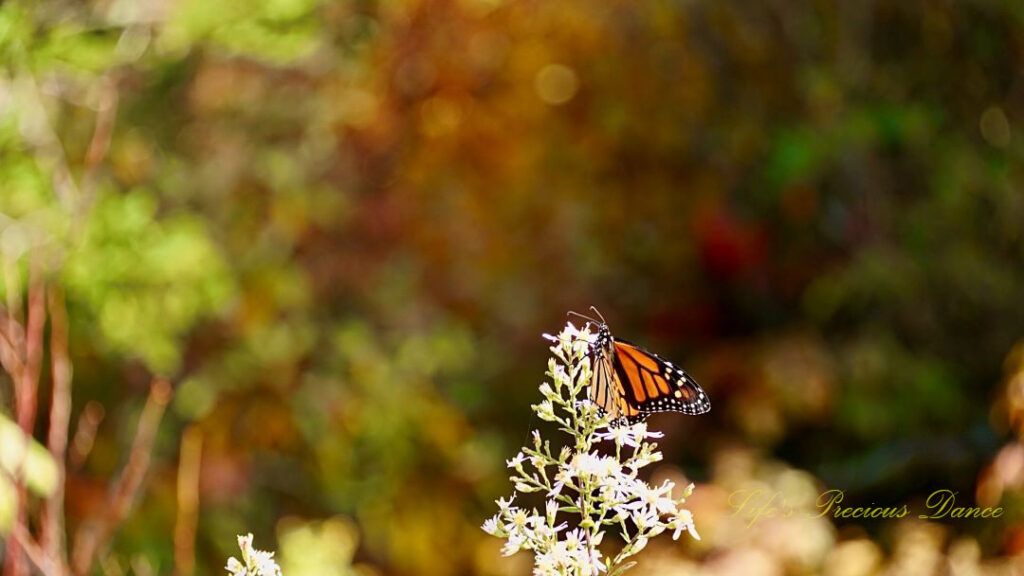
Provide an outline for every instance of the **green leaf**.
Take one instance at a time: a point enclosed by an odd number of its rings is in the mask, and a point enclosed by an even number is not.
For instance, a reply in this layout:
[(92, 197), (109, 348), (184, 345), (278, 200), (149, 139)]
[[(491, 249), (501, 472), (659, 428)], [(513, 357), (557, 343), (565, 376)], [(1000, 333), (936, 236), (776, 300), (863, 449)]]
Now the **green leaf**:
[[(7, 476), (24, 479), (27, 488), (36, 495), (47, 496), (53, 492), (59, 480), (58, 467), (47, 449), (33, 439), (27, 438), (18, 425), (5, 415), (0, 414), (0, 467)], [(0, 519), (4, 508), (2, 489), (0, 489)]]
[(630, 561), (619, 566), (613, 569), (609, 574), (609, 576), (617, 576), (622, 574), (636, 565), (638, 563), (635, 561)]
[(17, 495), (14, 485), (10, 482), (6, 476), (0, 474), (0, 533), (5, 533), (11, 526), (16, 513)]

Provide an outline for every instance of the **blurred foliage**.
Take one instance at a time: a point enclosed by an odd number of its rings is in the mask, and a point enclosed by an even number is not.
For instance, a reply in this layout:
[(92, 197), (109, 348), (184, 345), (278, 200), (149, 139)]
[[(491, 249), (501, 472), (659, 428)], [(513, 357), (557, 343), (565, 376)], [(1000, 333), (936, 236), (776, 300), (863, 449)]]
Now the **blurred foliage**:
[(347, 576), (359, 573), (350, 567), (358, 542), (358, 531), (348, 521), (338, 518), (332, 518), (316, 524), (298, 522), (292, 527), (287, 519), (281, 522), (280, 545), (281, 565), (284, 573), (299, 576)]
[(33, 439), (27, 439), (15, 423), (0, 413), (0, 480), (0, 531), (9, 529), (15, 513), (16, 489), (13, 479), (22, 479), (27, 489), (38, 495), (48, 495), (53, 492), (59, 481), (57, 467), (48, 450)]
[[(546, 351), (539, 334), (557, 330), (567, 309), (602, 308), (614, 332), (682, 363), (706, 386), (715, 407), (708, 418), (656, 417), (669, 467), (692, 475), (709, 504), (694, 513), (705, 540), (692, 550), (666, 543), (653, 573), (867, 574), (918, 566), (1001, 566), (1024, 548), (1018, 373), (1009, 370), (1024, 334), (1024, 145), (1020, 125), (1024, 103), (1024, 11), (1018, 1), (826, 3), (437, 0), (324, 2), (318, 0), (14, 2), (0, 3), (0, 242), (4, 302), (18, 301), (31, 260), (68, 293), (76, 419), (88, 399), (108, 409), (88, 459), (67, 478), (70, 526), (103, 503), (105, 479), (116, 471), (151, 372), (177, 382), (173, 416), (163, 427), (142, 508), (119, 533), (104, 569), (170, 571), (179, 436), (193, 422), (203, 434), (197, 555), (200, 573), (217, 573), (241, 532), (267, 543), (277, 528), (285, 572), (415, 574), (524, 572), (477, 528), (505, 487), (503, 459), (525, 437)], [(799, 495), (835, 486), (865, 505), (914, 502), (941, 487), (1009, 508), (1005, 518), (984, 523), (817, 522), (755, 533), (724, 526), (723, 490), (797, 477)], [(106, 141), (103, 110), (115, 110)]]
[(158, 373), (175, 372), (180, 361), (179, 340), (200, 319), (213, 315), (230, 297), (231, 281), (221, 256), (207, 235), (202, 221), (187, 214), (165, 215), (156, 221), (157, 199), (146, 190), (134, 190), (126, 195), (99, 199), (91, 209), (81, 237), (68, 257), (65, 282), (76, 301), (95, 314), (94, 322), (105, 343), (115, 350), (136, 355)]

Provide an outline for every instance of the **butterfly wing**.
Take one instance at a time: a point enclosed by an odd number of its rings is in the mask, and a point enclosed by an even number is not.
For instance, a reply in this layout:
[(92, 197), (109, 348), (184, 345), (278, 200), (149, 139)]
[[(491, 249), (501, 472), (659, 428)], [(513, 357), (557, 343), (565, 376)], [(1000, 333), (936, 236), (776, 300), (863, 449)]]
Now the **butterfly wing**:
[(632, 420), (640, 419), (641, 415), (639, 409), (628, 402), (623, 385), (614, 366), (615, 350), (613, 346), (614, 341), (606, 325), (600, 323), (597, 339), (592, 343), (590, 357), (592, 362), (593, 372), (590, 390), (590, 398), (602, 412), (606, 413), (614, 421), (624, 418)]
[(630, 421), (641, 420), (651, 413), (671, 411), (692, 415), (704, 414), (710, 410), (710, 401), (700, 386), (689, 374), (660, 357), (626, 341), (615, 339), (611, 342), (613, 354), (608, 355), (621, 399), (620, 404), (625, 404), (629, 410), (621, 411), (621, 415), (627, 417)]
[(598, 356), (594, 369), (594, 374), (590, 390), (590, 398), (603, 412), (608, 414), (613, 421), (623, 417), (633, 421), (639, 420), (642, 416), (639, 410), (628, 401), (624, 391), (622, 382), (619, 378), (614, 368), (612, 355)]

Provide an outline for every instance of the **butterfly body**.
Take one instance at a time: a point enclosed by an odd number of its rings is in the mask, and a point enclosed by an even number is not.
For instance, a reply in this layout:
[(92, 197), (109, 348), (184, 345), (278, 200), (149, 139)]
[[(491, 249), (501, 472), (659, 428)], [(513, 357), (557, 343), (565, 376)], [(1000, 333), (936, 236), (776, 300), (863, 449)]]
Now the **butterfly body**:
[(691, 415), (703, 414), (710, 410), (710, 401), (700, 386), (688, 373), (660, 357), (626, 341), (614, 338), (605, 323), (594, 321), (598, 329), (596, 339), (591, 343), (590, 356), (593, 374), (590, 389), (590, 399), (614, 421), (638, 422), (645, 419), (651, 414), (661, 412), (679, 412)]

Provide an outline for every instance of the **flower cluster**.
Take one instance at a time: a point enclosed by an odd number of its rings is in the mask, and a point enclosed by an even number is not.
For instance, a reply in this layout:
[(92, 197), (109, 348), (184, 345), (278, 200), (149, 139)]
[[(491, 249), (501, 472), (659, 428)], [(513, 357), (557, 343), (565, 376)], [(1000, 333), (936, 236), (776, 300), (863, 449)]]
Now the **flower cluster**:
[(274, 558), (274, 553), (254, 549), (252, 545), (253, 536), (251, 533), (244, 536), (237, 536), (242, 558), (241, 562), (234, 557), (230, 557), (225, 568), (231, 576), (282, 576), (281, 570)]
[[(532, 446), (525, 447), (508, 462), (515, 491), (510, 498), (497, 500), (499, 512), (483, 524), (483, 531), (506, 540), (503, 551), (506, 556), (526, 549), (534, 552), (534, 575), (578, 575), (619, 574), (634, 564), (625, 560), (641, 551), (652, 537), (669, 530), (676, 539), (684, 531), (699, 539), (690, 511), (681, 506), (694, 487), (686, 487), (680, 500), (672, 497), (673, 483), (668, 481), (653, 487), (638, 476), (639, 469), (662, 459), (651, 439), (660, 438), (662, 434), (648, 430), (644, 422), (630, 426), (614, 423), (586, 398), (592, 374), (588, 353), (593, 335), (570, 324), (557, 337), (545, 336), (554, 343), (548, 372), (551, 382), (539, 386), (544, 400), (533, 408), (540, 419), (557, 424), (572, 439), (556, 453), (538, 431), (532, 432)], [(513, 505), (516, 495), (539, 492), (546, 494), (544, 512)], [(605, 556), (599, 547), (608, 529), (616, 529), (625, 544), (615, 556)], [(596, 445), (609, 440), (614, 446), (614, 454), (601, 454)], [(566, 518), (574, 517), (571, 530)]]

